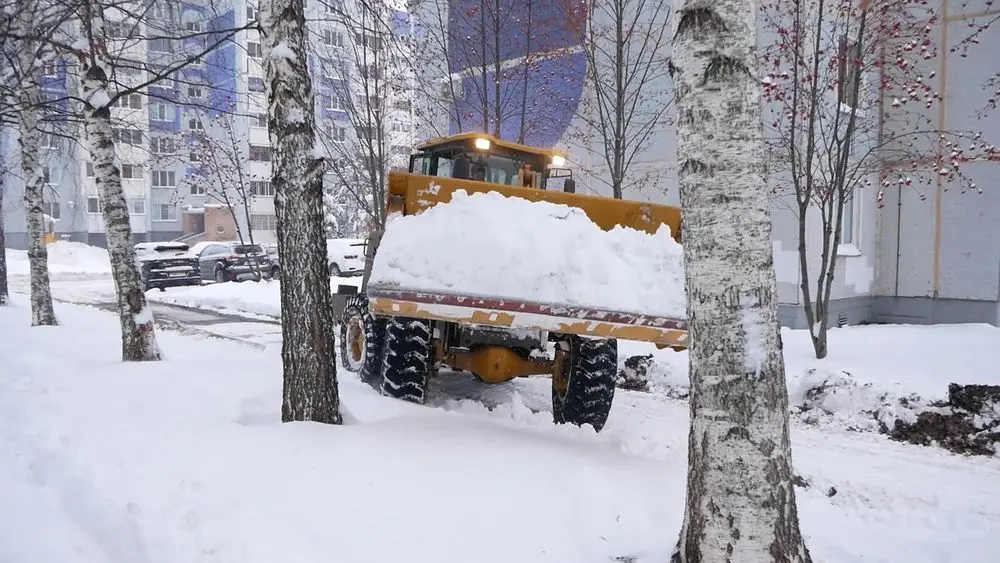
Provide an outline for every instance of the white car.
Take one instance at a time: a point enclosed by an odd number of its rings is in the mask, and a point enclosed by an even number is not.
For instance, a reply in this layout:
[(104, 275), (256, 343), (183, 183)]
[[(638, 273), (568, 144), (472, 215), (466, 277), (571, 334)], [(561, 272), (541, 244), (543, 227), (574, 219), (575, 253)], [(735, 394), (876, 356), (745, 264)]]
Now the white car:
[(365, 263), (365, 239), (344, 239), (327, 239), (327, 254), (331, 276), (336, 277), (354, 276), (363, 274)]

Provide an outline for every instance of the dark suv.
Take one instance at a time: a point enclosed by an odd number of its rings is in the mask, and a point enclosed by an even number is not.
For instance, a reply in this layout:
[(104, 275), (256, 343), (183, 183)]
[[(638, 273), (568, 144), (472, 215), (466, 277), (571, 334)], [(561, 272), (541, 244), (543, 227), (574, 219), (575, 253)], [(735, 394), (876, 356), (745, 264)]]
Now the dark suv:
[(140, 243), (135, 245), (136, 258), (140, 271), (145, 290), (157, 288), (164, 292), (166, 287), (201, 285), (201, 276), (198, 259), (189, 252), (189, 246), (181, 242), (158, 242), (156, 243)]
[(234, 242), (219, 242), (206, 245), (198, 254), (202, 278), (218, 282), (235, 281), (243, 281), (249, 279), (259, 279), (257, 275), (269, 275), (271, 267), (270, 261), (264, 249), (258, 244), (251, 245)]

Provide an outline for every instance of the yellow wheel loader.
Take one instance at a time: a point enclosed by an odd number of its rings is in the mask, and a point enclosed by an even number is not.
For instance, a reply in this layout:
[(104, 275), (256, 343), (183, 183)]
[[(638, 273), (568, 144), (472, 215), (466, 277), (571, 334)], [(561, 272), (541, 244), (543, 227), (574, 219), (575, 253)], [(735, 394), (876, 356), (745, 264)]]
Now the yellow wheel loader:
[[(366, 264), (361, 287), (340, 286), (334, 298), (336, 314), (341, 326), (341, 357), (345, 368), (359, 373), (363, 380), (385, 395), (418, 403), (425, 400), (428, 382), (442, 368), (468, 372), (488, 383), (506, 382), (518, 377), (550, 376), (552, 381), (552, 412), (555, 423), (589, 424), (601, 431), (611, 408), (617, 375), (617, 339), (647, 341), (663, 347), (684, 348), (687, 336), (684, 320), (485, 295), (459, 295), (369, 284), (383, 231), (376, 231), (366, 240)], [(387, 183), (387, 224), (395, 217), (418, 214), (433, 206), (447, 204), (455, 191), (498, 192), (504, 196), (562, 204), (582, 209), (590, 220), (606, 231), (620, 225), (653, 234), (665, 223), (680, 243), (680, 209), (673, 207), (576, 194), (574, 181), (563, 154), (504, 141), (488, 135), (468, 133), (427, 141), (410, 158), (409, 171), (391, 171)]]

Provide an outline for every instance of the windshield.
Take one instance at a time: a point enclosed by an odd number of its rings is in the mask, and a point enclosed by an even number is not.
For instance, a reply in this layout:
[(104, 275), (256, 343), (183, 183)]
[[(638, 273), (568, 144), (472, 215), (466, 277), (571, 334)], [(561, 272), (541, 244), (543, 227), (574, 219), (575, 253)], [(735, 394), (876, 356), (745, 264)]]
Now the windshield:
[[(539, 168), (537, 159), (527, 160), (504, 155), (485, 155), (478, 153), (466, 153), (470, 158), (469, 175), (470, 179), (505, 185), (519, 185), (518, 172), (523, 164), (528, 163), (534, 172), (542, 172), (540, 180), (543, 189), (545, 184), (544, 170)], [(436, 154), (436, 176), (443, 177), (453, 177), (454, 159), (458, 155)], [(417, 168), (422, 172), (423, 168)]]
[(234, 254), (239, 254), (262, 253), (264, 251), (260, 245), (236, 245), (234, 249)]

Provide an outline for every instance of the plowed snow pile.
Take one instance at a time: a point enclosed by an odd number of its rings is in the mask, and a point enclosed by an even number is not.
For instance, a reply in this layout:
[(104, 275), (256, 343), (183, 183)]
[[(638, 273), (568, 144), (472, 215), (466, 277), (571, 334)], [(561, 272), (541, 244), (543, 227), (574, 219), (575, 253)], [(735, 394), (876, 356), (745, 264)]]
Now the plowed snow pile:
[[(78, 274), (111, 274), (110, 259), (106, 249), (77, 242), (65, 241), (57, 241), (46, 246), (48, 255), (48, 265), (50, 273), (57, 274), (73, 273)], [(13, 275), (30, 275), (30, 269), (26, 251), (6, 249), (9, 273)]]
[(435, 206), (418, 215), (399, 217), (389, 221), (375, 259), (370, 281), (372, 285), (559, 304), (668, 317), (684, 317), (685, 307), (682, 249), (664, 225), (653, 236), (635, 229), (618, 227), (608, 232), (593, 223), (581, 209), (547, 202), (533, 202), (492, 192), (471, 194), (456, 190), (450, 203)]

